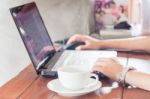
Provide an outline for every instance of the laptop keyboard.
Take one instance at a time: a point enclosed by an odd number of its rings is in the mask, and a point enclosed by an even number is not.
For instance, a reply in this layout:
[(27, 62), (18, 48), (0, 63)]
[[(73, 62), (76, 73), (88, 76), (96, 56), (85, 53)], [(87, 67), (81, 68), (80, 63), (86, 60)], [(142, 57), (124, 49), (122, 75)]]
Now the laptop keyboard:
[(90, 71), (92, 67), (98, 58), (103, 57), (117, 56), (116, 55), (113, 50), (112, 52), (111, 50), (111, 53), (104, 51), (75, 51), (67, 50), (65, 51), (64, 52), (58, 60), (58, 61), (54, 66), (53, 70), (57, 70), (59, 68), (63, 66), (67, 66), (71, 67), (70, 66), (72, 67), (79, 68), (83, 70)]

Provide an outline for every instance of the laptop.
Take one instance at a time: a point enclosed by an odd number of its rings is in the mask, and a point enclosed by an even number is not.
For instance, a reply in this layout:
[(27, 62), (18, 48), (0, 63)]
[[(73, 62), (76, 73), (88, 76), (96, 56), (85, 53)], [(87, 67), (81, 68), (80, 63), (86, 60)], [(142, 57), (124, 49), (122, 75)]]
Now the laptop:
[(35, 2), (33, 2), (19, 6), (11, 8), (10, 7), (10, 11), (16, 25), (20, 35), (23, 41), (34, 67), (37, 74), (40, 75), (47, 77), (57, 77), (57, 70), (62, 67), (66, 67), (66, 66), (74, 68), (78, 68), (85, 71), (90, 71), (96, 60), (100, 57), (114, 57), (118, 54), (114, 51), (101, 51), (97, 50), (89, 51), (91, 50), (81, 51), (70, 50), (56, 51), (56, 50), (52, 41), (45, 26)]

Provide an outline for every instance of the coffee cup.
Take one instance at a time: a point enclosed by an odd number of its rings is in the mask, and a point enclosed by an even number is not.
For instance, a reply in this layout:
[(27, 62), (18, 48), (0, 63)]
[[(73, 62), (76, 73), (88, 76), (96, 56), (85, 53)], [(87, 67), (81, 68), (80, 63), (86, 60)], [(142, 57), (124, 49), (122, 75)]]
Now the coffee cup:
[[(60, 82), (63, 86), (64, 88), (72, 90), (80, 90), (89, 86), (95, 85), (98, 81), (98, 76), (95, 74), (88, 72), (75, 68), (67, 67), (62, 67), (64, 68), (59, 68), (58, 71), (58, 78)], [(89, 84), (87, 84), (88, 80), (93, 78), (90, 77), (94, 77), (95, 79), (95, 81)]]

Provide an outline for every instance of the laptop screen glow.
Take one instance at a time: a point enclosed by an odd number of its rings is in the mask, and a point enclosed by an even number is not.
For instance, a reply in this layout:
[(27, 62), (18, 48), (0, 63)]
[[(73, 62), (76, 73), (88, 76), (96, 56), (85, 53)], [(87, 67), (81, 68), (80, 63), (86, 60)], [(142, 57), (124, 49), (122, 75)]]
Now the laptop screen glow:
[(47, 57), (52, 57), (55, 52), (55, 50), (52, 43), (47, 31), (43, 22), (36, 6), (35, 3), (30, 3), (25, 5), (17, 7), (11, 9), (11, 12), (16, 24), (22, 38), (27, 49), (31, 59), (36, 69), (40, 68), (39, 67), (39, 65), (43, 65), (41, 63), (47, 59)]

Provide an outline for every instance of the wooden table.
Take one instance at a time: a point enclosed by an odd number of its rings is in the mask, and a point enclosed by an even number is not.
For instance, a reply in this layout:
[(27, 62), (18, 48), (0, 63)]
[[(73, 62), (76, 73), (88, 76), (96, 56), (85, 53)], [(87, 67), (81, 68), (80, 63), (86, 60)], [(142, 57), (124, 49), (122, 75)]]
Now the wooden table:
[[(56, 93), (49, 90), (48, 89), (46, 86), (49, 81), (53, 79), (50, 79), (39, 76), (37, 76), (32, 65), (29, 65), (28, 67), (21, 72), (20, 73), (19, 75), (14, 78), (6, 84), (0, 88), (0, 99), (14, 99), (18, 98), (23, 99), (150, 99), (150, 92), (141, 89), (135, 88), (125, 88), (121, 86), (117, 86), (117, 83), (110, 80), (101, 80), (103, 85), (102, 88), (99, 89), (89, 94), (78, 97), (65, 97), (61, 96)], [(124, 53), (118, 53), (118, 56), (121, 63), (125, 66), (133, 66), (143, 72), (150, 73), (150, 55), (146, 54), (142, 54)]]

